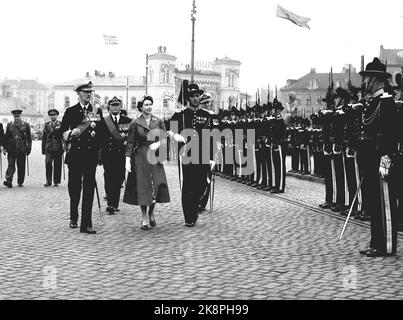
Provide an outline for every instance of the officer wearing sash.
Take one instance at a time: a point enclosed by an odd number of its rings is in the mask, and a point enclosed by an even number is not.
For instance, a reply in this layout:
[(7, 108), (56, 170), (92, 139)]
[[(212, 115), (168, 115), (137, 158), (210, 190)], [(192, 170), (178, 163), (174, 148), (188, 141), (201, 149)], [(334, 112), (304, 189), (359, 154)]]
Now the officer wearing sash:
[(82, 202), (82, 210), (80, 230), (81, 233), (95, 234), (96, 232), (92, 227), (92, 212), (95, 184), (95, 177), (97, 164), (100, 164), (100, 151), (101, 143), (105, 129), (102, 124), (102, 110), (90, 104), (93, 92), (92, 81), (77, 84), (73, 90), (77, 92), (79, 99), (79, 103), (67, 109), (62, 120), (61, 128), (66, 145), (66, 153), (65, 162), (68, 166), (69, 170), (68, 179), (68, 187), (70, 199), (70, 228), (77, 228), (78, 214), (78, 207), (81, 195), (81, 189), (83, 189)]
[(63, 146), (63, 135), (61, 129), (61, 122), (57, 118), (60, 112), (56, 109), (51, 109), (47, 112), (51, 120), (51, 121), (45, 123), (42, 138), (42, 154), (45, 155), (46, 177), (46, 182), (43, 186), (48, 187), (52, 185), (52, 174), (53, 176), (54, 186), (58, 186), (61, 180), (62, 164), (62, 156), (64, 151)]
[(11, 111), (15, 120), (7, 124), (4, 140), (4, 148), (7, 153), (8, 166), (5, 177), (4, 185), (12, 189), (12, 184), (13, 176), (16, 170), (15, 166), (17, 163), (17, 182), (19, 187), (22, 187), (25, 179), (25, 173), (26, 157), (30, 154), (32, 145), (31, 133), (29, 124), (21, 119), (22, 110), (15, 110)]
[(386, 66), (378, 58), (374, 58), (360, 74), (364, 80), (366, 90), (371, 96), (364, 108), (362, 119), (362, 130), (361, 141), (359, 149), (360, 163), (363, 175), (362, 188), (364, 211), (371, 216), (371, 240), (368, 248), (359, 252), (369, 257), (389, 256), (395, 254), (397, 245), (396, 214), (396, 202), (391, 192), (390, 183), (390, 177), (394, 173), (390, 163), (397, 152), (398, 132), (399, 125), (396, 120), (398, 115), (396, 105), (392, 95), (388, 94), (384, 89), (387, 78), (391, 76), (386, 70)]
[(101, 157), (104, 170), (105, 189), (107, 197), (107, 206), (106, 210), (111, 215), (119, 211), (119, 203), (121, 187), (125, 177), (125, 152), (129, 127), (132, 119), (129, 118), (121, 113), (122, 99), (115, 96), (113, 98), (109, 99), (107, 103), (110, 114), (104, 117), (103, 120), (105, 129), (105, 136), (102, 142), (102, 148)]

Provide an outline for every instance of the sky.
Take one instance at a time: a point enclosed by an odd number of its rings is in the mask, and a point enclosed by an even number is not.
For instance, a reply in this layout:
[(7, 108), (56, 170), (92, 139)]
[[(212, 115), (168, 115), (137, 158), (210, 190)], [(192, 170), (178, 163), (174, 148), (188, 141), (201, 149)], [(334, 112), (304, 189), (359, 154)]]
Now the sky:
[[(360, 68), (360, 57), (364, 54), (366, 63), (379, 54), (380, 44), (389, 49), (403, 49), (403, 0), (390, 0), (383, 2), (368, 0), (251, 0), (245, 1), (223, 0), (196, 0), (195, 47), (195, 60), (212, 61), (216, 58), (227, 57), (241, 61), (240, 74), (240, 91), (251, 93), (269, 84), (271, 88), (284, 86), (287, 79), (298, 79), (315, 67), (317, 72), (340, 71), (344, 65), (351, 63), (353, 67)], [(45, 83), (59, 83), (83, 77), (87, 71), (99, 70), (107, 73), (111, 71), (118, 75), (141, 75), (145, 73), (145, 56), (156, 52), (159, 45), (165, 46), (168, 53), (177, 57), (178, 61), (190, 64), (191, 48), (191, 16), (192, 0), (38, 0), (1, 0), (0, 30), (2, 30), (2, 44), (0, 48), (0, 79), (5, 78), (37, 79)], [(289, 21), (276, 17), (277, 4), (301, 16), (311, 18), (310, 29), (299, 27)], [(103, 34), (115, 35), (119, 40), (119, 46), (104, 46)]]

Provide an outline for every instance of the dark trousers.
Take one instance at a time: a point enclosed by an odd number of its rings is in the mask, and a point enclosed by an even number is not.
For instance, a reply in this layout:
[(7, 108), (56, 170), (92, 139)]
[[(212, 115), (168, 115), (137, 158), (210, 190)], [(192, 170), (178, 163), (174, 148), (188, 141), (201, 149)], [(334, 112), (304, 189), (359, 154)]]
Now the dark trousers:
[(274, 173), (273, 175), (274, 169), (271, 148), (267, 146), (263, 148), (263, 169), (263, 180), (262, 185), (264, 185), (270, 187), (274, 187)]
[(70, 199), (70, 220), (77, 224), (78, 219), (78, 207), (81, 195), (81, 191), (83, 188), (82, 202), (81, 231), (88, 227), (92, 227), (92, 209), (94, 196), (96, 167), (97, 165), (95, 161), (84, 161), (76, 161), (68, 165), (69, 170), (68, 179), (68, 188)]
[(272, 153), (274, 169), (274, 184), (275, 188), (281, 191), (284, 191), (285, 187), (285, 181), (286, 173), (285, 162), (286, 158), (285, 149), (283, 145), (278, 145), (278, 149), (272, 148)]
[(182, 205), (185, 223), (192, 223), (196, 221), (198, 216), (199, 208), (204, 195), (206, 191), (206, 183), (210, 168), (209, 169), (209, 165), (197, 164), (182, 164), (183, 183), (182, 186)]
[(310, 160), (308, 156), (309, 155), (308, 146), (306, 149), (300, 148), (300, 171), (306, 173), (310, 173), (309, 163), (308, 163)]
[(256, 182), (259, 183), (261, 179), (262, 182), (261, 185), (266, 186), (267, 184), (267, 173), (265, 164), (264, 159), (264, 153), (263, 148), (260, 148), (256, 153)]
[(335, 171), (336, 187), (336, 204), (340, 205), (341, 206), (345, 206), (346, 195), (345, 182), (344, 171), (344, 167), (343, 154), (336, 154), (333, 156), (334, 160)]
[(23, 153), (19, 152), (20, 153), (7, 153), (8, 166), (5, 177), (7, 181), (12, 182), (14, 173), (15, 173), (16, 169), (16, 163), (17, 165), (17, 183), (19, 184), (23, 184), (24, 182), (25, 176), (26, 154), (27, 153)]
[(357, 197), (356, 197), (353, 209), (360, 211), (362, 210), (362, 195), (361, 190), (357, 191), (360, 184), (361, 177), (360, 176), (358, 165), (357, 157), (345, 157), (346, 176), (349, 195), (349, 205), (351, 205), (354, 199), (355, 194), (357, 193)]
[(363, 174), (362, 190), (363, 196), (363, 204), (365, 212), (371, 216), (371, 236), (370, 247), (389, 253), (396, 253), (397, 239), (397, 215), (396, 200), (393, 196), (393, 191), (391, 188), (390, 177), (393, 177), (393, 172), (390, 172), (390, 176), (385, 179), (380, 178), (379, 171), (379, 167), (381, 155), (376, 151), (376, 143), (370, 142), (363, 142), (359, 151), (361, 160), (359, 164)]
[(336, 202), (335, 193), (335, 187), (332, 183), (336, 181), (333, 179), (334, 169), (333, 155), (324, 155), (323, 160), (323, 171), (325, 186), (325, 201), (329, 203), (334, 203)]
[(322, 170), (323, 163), (322, 162), (322, 157), (323, 153), (320, 151), (314, 151), (313, 153), (312, 151), (313, 158), (314, 170), (314, 174), (317, 175), (323, 175)]
[(62, 155), (64, 155), (60, 152), (46, 152), (45, 155), (46, 178), (47, 183), (51, 184), (52, 182), (52, 176), (53, 174), (54, 184), (58, 184), (61, 182), (62, 162)]
[(207, 178), (204, 185), (204, 189), (199, 205), (200, 209), (206, 208), (207, 204), (209, 200), (210, 191), (211, 185), (212, 176), (212, 172), (210, 169), (208, 173), (207, 172), (208, 181)]
[(291, 158), (291, 164), (292, 170), (297, 171), (299, 170), (299, 161), (300, 155), (299, 148), (295, 147), (291, 147), (293, 148), (290, 148)]
[(121, 191), (121, 187), (125, 177), (125, 154), (114, 154), (110, 153), (103, 157), (104, 178), (104, 182), (105, 190), (107, 198), (107, 205), (113, 207), (117, 209), (119, 207), (119, 203)]

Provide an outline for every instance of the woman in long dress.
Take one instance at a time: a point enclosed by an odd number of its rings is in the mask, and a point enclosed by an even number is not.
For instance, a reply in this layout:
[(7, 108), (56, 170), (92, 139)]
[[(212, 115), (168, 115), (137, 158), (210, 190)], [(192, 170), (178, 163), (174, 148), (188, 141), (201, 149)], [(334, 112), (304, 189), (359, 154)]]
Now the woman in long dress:
[[(165, 203), (170, 202), (169, 190), (164, 169), (161, 160), (167, 159), (162, 157), (160, 161), (154, 161), (159, 157), (157, 156), (166, 153), (166, 129), (163, 121), (152, 114), (153, 98), (147, 95), (138, 105), (138, 108), (142, 113), (139, 117), (131, 122), (128, 134), (126, 149), (126, 169), (129, 173), (126, 187), (124, 195), (123, 202), (134, 205), (140, 205), (142, 214), (141, 230), (148, 230), (156, 226), (156, 222), (154, 214), (155, 203)], [(157, 142), (156, 135), (159, 139)]]

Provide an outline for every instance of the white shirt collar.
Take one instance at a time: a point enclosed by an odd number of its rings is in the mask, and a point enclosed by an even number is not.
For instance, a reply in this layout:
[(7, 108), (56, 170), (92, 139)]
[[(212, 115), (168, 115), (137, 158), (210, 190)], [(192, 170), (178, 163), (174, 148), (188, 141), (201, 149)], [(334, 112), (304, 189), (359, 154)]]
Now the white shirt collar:
[(88, 109), (89, 105), (89, 103), (86, 103), (88, 104), (84, 106), (80, 101), (80, 105), (84, 111), (84, 108)]
[(111, 113), (109, 114), (111, 115), (113, 122), (116, 116), (116, 121), (119, 122), (120, 118), (120, 114), (116, 115), (114, 115)]

